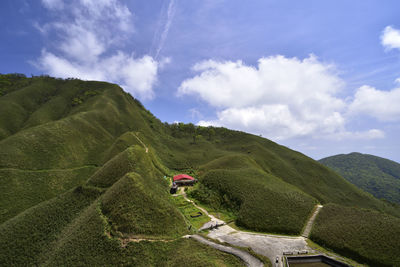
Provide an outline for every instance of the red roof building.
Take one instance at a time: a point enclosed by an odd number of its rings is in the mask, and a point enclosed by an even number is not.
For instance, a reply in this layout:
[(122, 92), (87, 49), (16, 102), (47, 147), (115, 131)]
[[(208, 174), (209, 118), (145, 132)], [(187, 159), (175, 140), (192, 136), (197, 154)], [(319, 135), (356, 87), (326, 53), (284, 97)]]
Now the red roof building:
[(194, 178), (186, 174), (180, 174), (173, 177), (173, 182), (178, 185), (192, 185), (198, 181)]

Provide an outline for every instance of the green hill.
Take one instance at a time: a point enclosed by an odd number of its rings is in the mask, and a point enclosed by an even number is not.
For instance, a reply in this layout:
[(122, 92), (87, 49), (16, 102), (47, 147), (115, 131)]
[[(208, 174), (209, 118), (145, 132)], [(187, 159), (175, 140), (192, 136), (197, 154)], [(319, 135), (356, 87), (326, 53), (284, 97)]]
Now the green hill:
[(331, 168), (337, 172), (350, 182), (380, 199), (385, 199), (392, 202), (400, 204), (400, 164), (390, 160), (366, 154), (356, 153), (352, 153), (345, 155), (338, 155), (325, 158), (320, 160), (321, 163)]
[[(200, 182), (187, 193), (208, 209), (227, 214), (239, 226), (255, 231), (296, 234), (300, 232), (316, 203), (332, 203), (357, 209), (371, 209), (390, 217), (400, 215), (398, 207), (377, 199), (347, 181), (335, 172), (306, 156), (258, 136), (223, 128), (199, 127), (192, 124), (164, 124), (143, 107), (141, 103), (116, 85), (103, 82), (55, 79), (48, 77), (27, 78), (21, 75), (0, 75), (0, 252), (0, 266), (19, 265), (126, 265), (149, 266), (155, 265), (208, 266), (237, 266), (242, 264), (237, 258), (181, 237), (194, 231), (169, 193), (169, 186), (165, 178), (183, 172), (195, 175)], [(190, 250), (190, 253), (175, 253), (179, 250)]]
[(311, 233), (311, 239), (316, 242), (324, 246), (332, 249), (342, 255), (353, 258), (362, 263), (366, 263), (371, 266), (400, 266), (400, 256), (399, 251), (400, 245), (400, 219), (371, 210), (340, 206), (335, 204), (325, 205), (317, 217)]

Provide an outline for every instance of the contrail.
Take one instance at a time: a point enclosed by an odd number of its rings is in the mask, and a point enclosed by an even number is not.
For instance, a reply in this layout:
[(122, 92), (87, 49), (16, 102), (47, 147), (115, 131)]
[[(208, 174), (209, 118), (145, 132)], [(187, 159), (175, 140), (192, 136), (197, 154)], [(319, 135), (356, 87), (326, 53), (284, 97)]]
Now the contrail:
[(166, 22), (165, 24), (162, 32), (160, 36), (159, 34), (159, 30), (158, 29), (155, 35), (155, 42), (157, 39), (159, 40), (157, 48), (155, 54), (154, 58), (157, 59), (165, 43), (170, 28), (174, 17), (175, 11), (175, 0), (170, 0), (167, 11), (166, 18)]

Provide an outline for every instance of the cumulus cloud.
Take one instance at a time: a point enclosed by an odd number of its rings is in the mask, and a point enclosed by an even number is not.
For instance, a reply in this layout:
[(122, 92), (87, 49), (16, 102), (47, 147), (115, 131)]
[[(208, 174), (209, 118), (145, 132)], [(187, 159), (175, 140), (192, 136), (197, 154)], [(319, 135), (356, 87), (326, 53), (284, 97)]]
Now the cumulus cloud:
[(131, 37), (134, 32), (132, 14), (126, 5), (116, 0), (75, 0), (71, 1), (53, 0), (42, 0), (42, 5), (55, 15), (56, 19), (50, 23), (35, 26), (43, 33), (55, 38), (56, 46), (43, 49), (42, 53), (36, 64), (41, 70), (53, 76), (62, 77), (74, 77), (84, 79), (104, 80), (117, 83), (130, 93), (143, 99), (154, 97), (153, 87), (157, 81), (158, 69), (166, 62), (159, 62), (147, 55), (139, 57), (123, 52), (119, 48), (119, 44)]
[(276, 140), (305, 136), (345, 136), (377, 138), (381, 136), (365, 133), (352, 133), (345, 130), (346, 121), (344, 115), (348, 104), (336, 95), (343, 89), (344, 83), (339, 77), (333, 65), (322, 63), (313, 54), (302, 60), (278, 55), (259, 59), (257, 67), (247, 65), (240, 61), (233, 62), (231, 61), (221, 62), (210, 60), (197, 63), (192, 70), (198, 74), (182, 82), (178, 90), (178, 95), (196, 95), (217, 109), (217, 120), (199, 121), (200, 125), (206, 126), (211, 125), (228, 127), (263, 135)]
[[(211, 60), (200, 62), (193, 67), (194, 72), (200, 72), (200, 74), (192, 78), (183, 81), (178, 90), (178, 95), (189, 94), (197, 94), (212, 105), (218, 107), (245, 107), (249, 105), (286, 102), (291, 103), (293, 107), (303, 107), (304, 102), (311, 101), (324, 101), (329, 105), (320, 108), (331, 110), (330, 109), (342, 108), (344, 103), (333, 95), (342, 89), (344, 82), (336, 76), (334, 66), (320, 63), (313, 55), (303, 60), (295, 58), (288, 58), (279, 55), (266, 58), (261, 58), (258, 62), (258, 67), (249, 66), (240, 61), (232, 62), (233, 61), (219, 62)], [(303, 109), (295, 111), (305, 112)]]
[(387, 26), (383, 31), (381, 37), (381, 43), (385, 48), (390, 49), (400, 49), (400, 30), (398, 30), (390, 26)]
[(144, 56), (141, 58), (134, 58), (120, 51), (115, 55), (96, 60), (96, 64), (93, 65), (77, 63), (55, 55), (44, 50), (38, 63), (40, 66), (47, 67), (50, 75), (63, 78), (73, 77), (77, 77), (81, 79), (90, 80), (120, 81), (121, 86), (137, 96), (144, 98), (152, 98), (154, 95), (151, 89), (156, 81), (158, 67), (158, 63), (154, 59), (149, 56)]
[(375, 118), (382, 121), (400, 121), (400, 88), (396, 88), (390, 91), (386, 91), (378, 90), (372, 87), (366, 85), (359, 88), (355, 94), (353, 102), (350, 104), (349, 109), (350, 113), (355, 114), (365, 114)]

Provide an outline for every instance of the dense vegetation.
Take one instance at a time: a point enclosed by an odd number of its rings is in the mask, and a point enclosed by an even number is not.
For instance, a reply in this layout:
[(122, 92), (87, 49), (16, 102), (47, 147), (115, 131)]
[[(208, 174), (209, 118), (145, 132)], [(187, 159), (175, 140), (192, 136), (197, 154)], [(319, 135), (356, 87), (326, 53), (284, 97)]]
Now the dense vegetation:
[(6, 169), (1, 169), (0, 172), (0, 212), (0, 223), (1, 223), (11, 218), (22, 211), (30, 207), (57, 196), (57, 195), (77, 186), (85, 182), (90, 175), (97, 169), (93, 166), (83, 166), (78, 168), (66, 169), (34, 170)]
[(19, 266), (28, 265), (40, 265), (40, 258), (53, 248), (52, 243), (56, 241), (57, 235), (78, 216), (80, 212), (93, 202), (101, 194), (100, 190), (93, 188), (79, 187), (74, 190), (65, 193), (57, 197), (33, 207), (27, 210), (15, 217), (0, 225), (0, 263), (1, 266), (8, 266), (15, 265)]
[[(241, 261), (235, 257), (215, 250), (191, 240), (181, 239), (183, 235), (190, 233), (187, 223), (170, 198), (166, 181), (162, 178), (169, 171), (150, 150), (147, 154), (138, 137), (143, 138), (137, 130), (147, 128), (142, 115), (152, 117), (129, 95), (116, 86), (107, 83), (57, 80), (47, 77), (37, 77), (30, 79), (18, 76), (25, 83), (15, 81), (19, 86), (8, 88), (0, 99), (1, 115), (7, 114), (12, 116), (1, 116), (0, 165), (1, 214), (0, 235), (0, 265), (42, 265), (46, 266), (63, 265), (131, 265), (144, 266), (165, 264), (170, 265), (216, 266), (223, 264), (231, 266), (242, 266)], [(173, 252), (178, 249), (195, 250), (189, 254), (177, 254)], [(128, 242), (145, 238), (153, 241)], [(5, 83), (11, 86), (15, 83)]]
[[(260, 137), (223, 128), (199, 127), (192, 124), (169, 124), (161, 122), (142, 106), (139, 102), (116, 85), (100, 82), (56, 79), (48, 77), (27, 78), (22, 75), (0, 75), (0, 252), (0, 265), (136, 265), (140, 266), (163, 265), (185, 265), (202, 266), (241, 264), (236, 258), (181, 237), (194, 231), (199, 226), (186, 216), (191, 212), (181, 202), (170, 197), (166, 177), (183, 171), (196, 176), (201, 182), (188, 193), (201, 204), (213, 209), (227, 211), (239, 226), (253, 230), (281, 233), (299, 233), (316, 202), (335, 203), (346, 206), (367, 208), (400, 217), (400, 209), (377, 199), (359, 189), (328, 168), (299, 153)], [(180, 248), (191, 253), (173, 253)]]
[(301, 222), (305, 222), (311, 211), (316, 203), (316, 200), (297, 189), (274, 176), (254, 167), (256, 164), (250, 157), (235, 155), (217, 159), (199, 168), (205, 173), (200, 178), (201, 184), (191, 191), (189, 195), (206, 204), (215, 210), (228, 210), (236, 214), (237, 219), (236, 223), (240, 226), (258, 231), (294, 234), (299, 234), (303, 226)]
[(336, 171), (346, 179), (360, 188), (370, 193), (376, 197), (381, 199), (385, 199), (392, 202), (400, 204), (400, 164), (390, 160), (366, 154), (356, 153), (352, 153), (345, 155), (338, 155), (325, 158), (320, 160), (320, 162)]
[(345, 207), (334, 204), (329, 204), (323, 207), (316, 220), (310, 236), (312, 240), (341, 254), (352, 258), (362, 263), (363, 262), (373, 266), (400, 266), (400, 219), (395, 217), (384, 214), (371, 210)]

